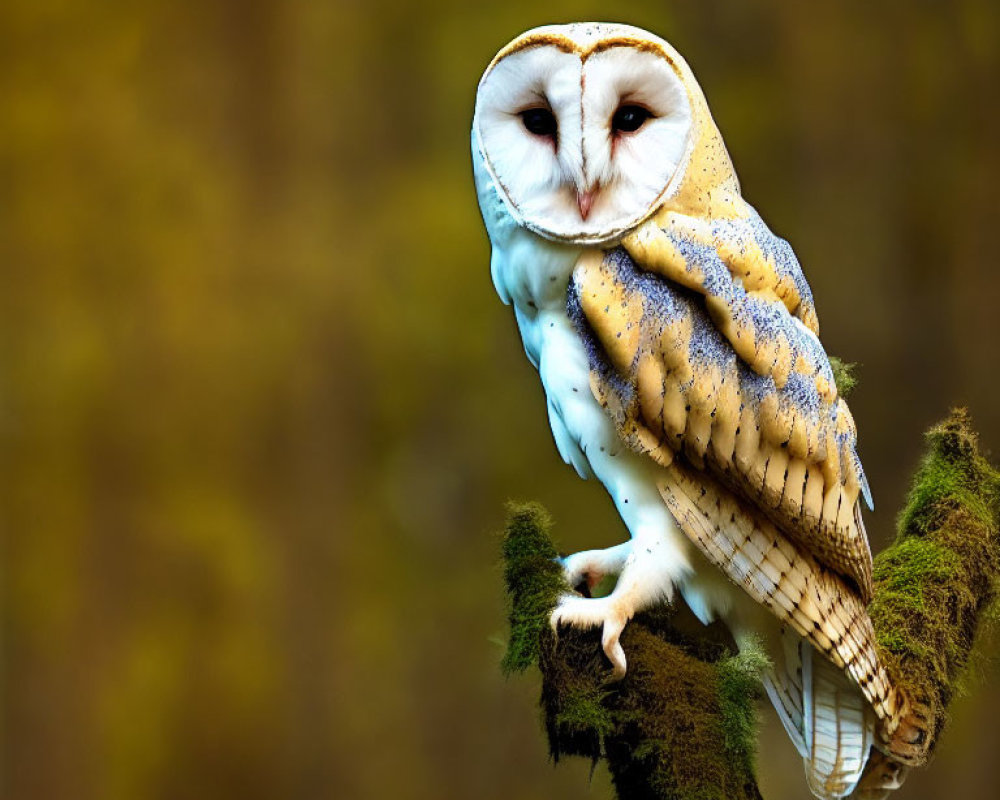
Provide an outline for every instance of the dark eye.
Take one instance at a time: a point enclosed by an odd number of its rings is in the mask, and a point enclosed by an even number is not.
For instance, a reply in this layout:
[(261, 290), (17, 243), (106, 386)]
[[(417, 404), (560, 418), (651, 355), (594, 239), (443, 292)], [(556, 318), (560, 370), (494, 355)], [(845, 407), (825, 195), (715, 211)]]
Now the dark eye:
[(653, 116), (648, 110), (640, 106), (632, 105), (623, 105), (616, 110), (612, 118), (612, 131), (626, 133), (633, 132), (639, 129), (647, 119)]
[(548, 108), (532, 108), (519, 112), (525, 128), (531, 133), (539, 136), (554, 137), (557, 132), (557, 122), (553, 113)]

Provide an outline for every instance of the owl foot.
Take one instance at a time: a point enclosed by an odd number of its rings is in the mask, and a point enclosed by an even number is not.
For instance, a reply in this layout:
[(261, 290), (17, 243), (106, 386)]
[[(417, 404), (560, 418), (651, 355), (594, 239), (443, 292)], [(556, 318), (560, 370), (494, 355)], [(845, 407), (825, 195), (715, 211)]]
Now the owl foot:
[(562, 598), (552, 613), (550, 620), (553, 630), (557, 632), (560, 625), (565, 625), (584, 630), (600, 626), (602, 630), (602, 647), (613, 668), (613, 680), (619, 680), (625, 676), (627, 665), (625, 654), (619, 640), (621, 633), (634, 612), (623, 599), (613, 594), (607, 597), (597, 598), (586, 598), (568, 594)]
[(626, 673), (626, 657), (619, 640), (625, 625), (635, 614), (672, 599), (674, 580), (680, 575), (672, 569), (671, 550), (667, 546), (661, 530), (605, 550), (586, 551), (567, 557), (563, 562), (569, 584), (574, 587), (585, 581), (590, 589), (606, 575), (619, 574), (613, 591), (607, 596), (594, 598), (568, 594), (562, 597), (549, 618), (556, 633), (561, 624), (581, 629), (601, 627), (603, 649), (613, 667), (613, 680), (621, 679)]
[(632, 541), (624, 543), (610, 548), (578, 552), (561, 559), (565, 578), (570, 587), (577, 588), (585, 584), (590, 594), (608, 576), (619, 575), (632, 549)]

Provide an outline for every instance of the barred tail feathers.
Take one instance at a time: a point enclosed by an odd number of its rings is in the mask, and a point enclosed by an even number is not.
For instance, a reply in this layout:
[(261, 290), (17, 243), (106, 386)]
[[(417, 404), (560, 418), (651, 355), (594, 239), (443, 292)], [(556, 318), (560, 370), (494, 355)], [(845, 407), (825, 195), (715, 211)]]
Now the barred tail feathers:
[[(833, 800), (850, 796), (858, 785), (866, 766), (874, 739), (875, 720), (867, 702), (857, 687), (845, 674), (815, 650), (813, 646), (793, 632), (786, 630), (783, 636), (780, 657), (774, 659), (773, 671), (765, 678), (765, 688), (791, 740), (803, 759), (808, 784), (813, 794), (822, 800)], [(879, 794), (864, 794), (864, 800), (877, 800)], [(874, 777), (870, 789), (881, 784)]]

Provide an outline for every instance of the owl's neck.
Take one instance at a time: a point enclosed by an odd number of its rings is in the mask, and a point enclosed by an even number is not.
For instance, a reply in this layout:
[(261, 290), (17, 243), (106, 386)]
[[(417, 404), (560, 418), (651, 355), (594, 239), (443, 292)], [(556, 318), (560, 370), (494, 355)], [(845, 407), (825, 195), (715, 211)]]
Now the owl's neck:
[(503, 201), (484, 163), (482, 155), (473, 141), (473, 164), (480, 207), (492, 247), (491, 272), (496, 290), (505, 303), (514, 305), (519, 316), (534, 317), (539, 311), (565, 307), (568, 282), (574, 267), (585, 248), (579, 245), (552, 242), (534, 233), (517, 222)]
[(506, 301), (512, 302), (518, 312), (532, 317), (539, 312), (565, 309), (568, 283), (573, 270), (583, 251), (583, 247), (550, 242), (523, 228), (516, 228), (506, 242), (494, 241), (491, 269), (497, 290)]

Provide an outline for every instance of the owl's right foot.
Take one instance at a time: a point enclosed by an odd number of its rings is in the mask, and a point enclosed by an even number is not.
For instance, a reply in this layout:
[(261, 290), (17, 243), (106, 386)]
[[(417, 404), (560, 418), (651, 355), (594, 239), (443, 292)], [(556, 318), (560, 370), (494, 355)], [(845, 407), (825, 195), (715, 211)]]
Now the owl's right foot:
[(588, 550), (572, 554), (561, 559), (565, 578), (570, 587), (575, 589), (585, 584), (590, 594), (607, 576), (616, 576), (620, 574), (632, 549), (632, 540), (619, 545), (603, 549)]

